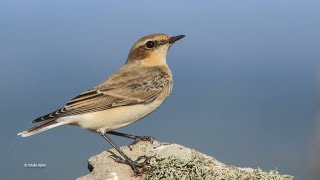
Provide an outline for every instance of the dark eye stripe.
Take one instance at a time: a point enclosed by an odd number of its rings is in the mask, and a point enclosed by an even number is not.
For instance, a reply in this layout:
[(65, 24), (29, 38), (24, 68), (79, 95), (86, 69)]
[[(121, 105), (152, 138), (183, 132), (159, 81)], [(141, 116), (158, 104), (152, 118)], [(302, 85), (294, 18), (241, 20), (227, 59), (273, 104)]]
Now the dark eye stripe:
[[(165, 44), (169, 43), (168, 42), (167, 40), (157, 40), (153, 41), (155, 44), (154, 48)], [(146, 48), (146, 43), (150, 41), (147, 41), (147, 42), (143, 44), (136, 48), (137, 49), (144, 49), (149, 50), (154, 49), (152, 48)]]

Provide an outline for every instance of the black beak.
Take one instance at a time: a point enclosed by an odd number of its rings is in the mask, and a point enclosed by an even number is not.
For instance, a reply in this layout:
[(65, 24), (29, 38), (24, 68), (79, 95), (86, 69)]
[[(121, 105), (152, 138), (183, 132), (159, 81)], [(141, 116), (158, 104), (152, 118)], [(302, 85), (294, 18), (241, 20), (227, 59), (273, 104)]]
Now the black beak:
[(172, 44), (177, 41), (183, 38), (184, 37), (186, 36), (184, 35), (180, 35), (172, 37), (169, 39), (169, 44)]

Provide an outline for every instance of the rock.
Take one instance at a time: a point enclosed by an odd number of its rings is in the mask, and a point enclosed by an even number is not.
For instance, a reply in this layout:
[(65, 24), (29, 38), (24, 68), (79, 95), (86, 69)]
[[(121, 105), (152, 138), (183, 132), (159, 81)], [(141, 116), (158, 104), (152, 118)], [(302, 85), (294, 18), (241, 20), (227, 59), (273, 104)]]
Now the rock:
[[(143, 141), (131, 146), (132, 151), (128, 146), (120, 147), (131, 159), (135, 160), (140, 156), (144, 155), (149, 156), (155, 156), (150, 161), (150, 166), (147, 171), (139, 175), (135, 175), (130, 166), (115, 162), (113, 158), (109, 157), (112, 154), (108, 151), (102, 152), (101, 154), (91, 157), (88, 161), (88, 167), (91, 172), (88, 175), (78, 178), (78, 180), (141, 180), (145, 179), (156, 180), (165, 178), (166, 179), (223, 179), (227, 180), (232, 179), (260, 179), (267, 180), (271, 179), (274, 180), (278, 179), (285, 180), (289, 180), (293, 179), (293, 176), (285, 175), (279, 175), (277, 171), (265, 172), (259, 169), (246, 168), (242, 168), (226, 165), (218, 161), (214, 158), (206, 155), (197, 151), (177, 144), (172, 144), (155, 141), (152, 143)], [(111, 149), (110, 151), (118, 155), (115, 149)]]

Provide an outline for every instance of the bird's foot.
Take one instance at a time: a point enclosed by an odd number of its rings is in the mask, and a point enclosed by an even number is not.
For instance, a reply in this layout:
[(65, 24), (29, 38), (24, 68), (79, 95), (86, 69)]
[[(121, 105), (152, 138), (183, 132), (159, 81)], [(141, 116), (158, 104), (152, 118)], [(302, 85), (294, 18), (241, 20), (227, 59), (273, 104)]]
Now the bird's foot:
[(151, 143), (154, 143), (152, 142), (156, 139), (154, 137), (148, 136), (135, 136), (134, 141), (131, 145), (137, 144), (138, 142), (143, 141), (147, 141)]
[(140, 142), (141, 141), (147, 141), (151, 143), (152, 145), (155, 139), (154, 137), (150, 136), (134, 136), (131, 138), (135, 141), (129, 145), (128, 146), (131, 151), (132, 151), (132, 147), (130, 147)]
[(149, 167), (149, 162), (152, 157), (145, 156), (145, 155), (138, 157), (136, 161), (131, 160), (130, 158), (124, 159), (121, 157), (114, 154), (113, 154), (109, 156), (112, 157), (116, 162), (129, 165), (135, 173), (137, 175), (142, 174), (140, 173), (147, 171)]

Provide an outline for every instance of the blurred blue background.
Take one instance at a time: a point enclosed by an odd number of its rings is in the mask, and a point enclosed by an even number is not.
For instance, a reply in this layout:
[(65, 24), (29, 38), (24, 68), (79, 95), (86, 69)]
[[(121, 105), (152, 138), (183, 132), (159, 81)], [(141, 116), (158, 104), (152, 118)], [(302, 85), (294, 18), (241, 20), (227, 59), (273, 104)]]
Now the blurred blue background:
[[(1, 143), (0, 153), (1, 159), (1, 179), (72, 179), (87, 174), (87, 159), (112, 147), (96, 134), (88, 132), (76, 127), (61, 127), (27, 138), (20, 138), (15, 134), (32, 126), (31, 121), (36, 118), (60, 107), (70, 99), (99, 83), (119, 68), (125, 61), (132, 44), (142, 36), (158, 32), (173, 35), (185, 34), (186, 38), (180, 41), (171, 48), (167, 58), (168, 63), (174, 73), (174, 87), (171, 96), (157, 111), (143, 120), (118, 131), (140, 135), (151, 135), (161, 140), (180, 144), (196, 149), (214, 157), (227, 164), (244, 167), (262, 168), (264, 171), (277, 169), (280, 173), (293, 175), (300, 179), (309, 179), (309, 153), (312, 148), (316, 107), (316, 76), (319, 71), (320, 53), (320, 1), (277, 0), (259, 1), (250, 0), (242, 1), (161, 1), (157, 2), (143, 1), (64, 1), (58, 0), (30, 1), (2, 0), (0, 4), (0, 85)], [(46, 168), (24, 168), (24, 163), (46, 163)], [(120, 145), (126, 145), (132, 142), (115, 136), (111, 138)]]

